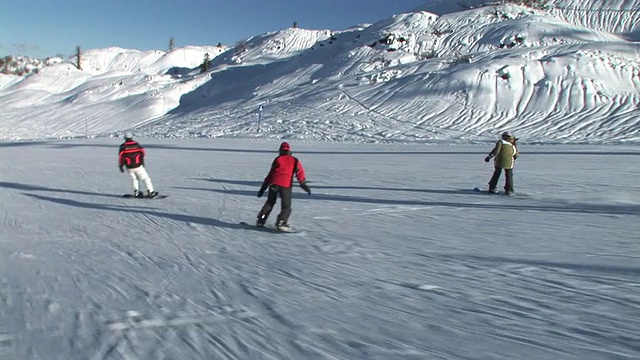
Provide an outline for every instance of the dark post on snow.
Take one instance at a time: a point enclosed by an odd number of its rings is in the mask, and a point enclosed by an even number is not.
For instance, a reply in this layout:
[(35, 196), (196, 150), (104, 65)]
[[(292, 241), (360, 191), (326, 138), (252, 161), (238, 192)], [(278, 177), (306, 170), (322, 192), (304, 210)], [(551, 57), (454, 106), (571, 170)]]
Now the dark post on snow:
[(78, 70), (82, 70), (81, 63), (81, 48), (82, 47), (78, 46), (76, 48), (76, 65), (78, 69)]
[(261, 123), (262, 113), (264, 109), (262, 105), (260, 105), (258, 109), (258, 123), (257, 132), (260, 132), (260, 127)]

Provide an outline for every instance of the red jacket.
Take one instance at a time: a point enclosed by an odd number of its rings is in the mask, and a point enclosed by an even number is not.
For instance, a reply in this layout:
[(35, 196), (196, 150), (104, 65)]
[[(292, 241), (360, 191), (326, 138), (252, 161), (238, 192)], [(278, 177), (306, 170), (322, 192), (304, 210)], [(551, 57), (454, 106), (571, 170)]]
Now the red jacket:
[(302, 183), (306, 180), (304, 168), (298, 159), (291, 155), (286, 154), (278, 156), (273, 162), (269, 173), (265, 178), (263, 184), (266, 185), (275, 185), (285, 187), (292, 187), (294, 174), (300, 183)]
[(135, 141), (131, 140), (127, 140), (120, 146), (119, 153), (119, 164), (120, 166), (124, 165), (128, 168), (136, 168), (144, 164), (144, 159), (145, 153), (144, 149), (140, 144)]

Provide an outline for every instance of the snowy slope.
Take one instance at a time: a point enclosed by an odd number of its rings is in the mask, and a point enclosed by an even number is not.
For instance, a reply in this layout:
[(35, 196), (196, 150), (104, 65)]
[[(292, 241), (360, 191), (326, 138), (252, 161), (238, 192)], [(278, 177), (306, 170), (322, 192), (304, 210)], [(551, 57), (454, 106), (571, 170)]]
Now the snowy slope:
[(245, 63), (253, 64), (268, 63), (288, 58), (310, 48), (318, 42), (325, 40), (331, 36), (331, 30), (310, 30), (295, 28), (290, 28), (276, 32), (268, 33), (242, 41), (213, 60), (211, 65), (214, 67), (226, 64), (235, 65), (239, 65)]
[[(256, 110), (260, 104), (266, 107), (262, 127), (264, 136), (360, 141), (472, 141), (491, 137), (501, 129), (513, 129), (530, 141), (619, 141), (640, 139), (638, 122), (639, 60), (637, 46), (609, 33), (576, 26), (548, 14), (516, 6), (502, 6), (498, 8), (482, 8), (438, 16), (422, 12), (402, 14), (373, 25), (334, 33), (333, 38), (322, 42), (295, 58), (285, 61), (211, 72), (212, 80), (184, 98), (181, 107), (152, 127), (141, 130), (159, 134), (168, 133), (180, 136), (247, 136), (247, 132), (256, 130)], [(202, 98), (215, 105), (209, 110), (202, 105)]]
[[(640, 30), (640, 1), (636, 0), (550, 0), (541, 2), (546, 4), (543, 9), (554, 15), (575, 25), (627, 36), (636, 40)], [(437, 0), (431, 0), (415, 10), (429, 11), (440, 15), (486, 6), (494, 6), (502, 2), (498, 0), (465, 0), (459, 1)]]
[(243, 221), (252, 222), (263, 201), (255, 196), (279, 143), (250, 140), (140, 139), (147, 148), (147, 167), (158, 191), (171, 195), (163, 200), (122, 199), (121, 194), (132, 191), (128, 176), (117, 171), (115, 154), (120, 138), (31, 143), (17, 142), (0, 145), (13, 161), (0, 164), (0, 360), (140, 359), (342, 359), (418, 359), (565, 360), (604, 359), (628, 360), (640, 358), (640, 277), (640, 193), (637, 182), (640, 154), (639, 146), (525, 146), (516, 171), (516, 197), (471, 192), (472, 187), (485, 185), (492, 166), (481, 161), (489, 146), (291, 143), (306, 169), (312, 191), (309, 197), (296, 186), (291, 221), (302, 233), (274, 234), (239, 225)]
[(184, 47), (170, 52), (129, 50), (114, 48), (86, 51), (82, 57), (82, 72), (69, 62), (44, 68), (37, 74), (24, 78), (9, 76), (4, 81), (0, 95), (3, 111), (0, 117), (0, 138), (9, 139), (69, 137), (103, 133), (132, 127), (159, 116), (176, 107), (182, 94), (192, 90), (208, 79), (206, 74), (199, 74), (198, 66), (203, 62), (205, 52), (214, 57), (225, 49), (215, 47)]
[[(376, 142), (476, 142), (494, 138), (497, 133), (508, 128), (528, 142), (640, 142), (639, 102), (640, 88), (640, 55), (637, 43), (631, 41), (638, 25), (637, 1), (590, 1), (583, 4), (572, 1), (556, 1), (545, 11), (509, 4), (472, 7), (486, 2), (451, 2), (433, 1), (412, 12), (343, 30), (286, 29), (253, 37), (230, 48), (190, 47), (167, 53), (157, 51), (143, 52), (115, 48), (87, 51), (85, 70), (79, 71), (70, 64), (61, 64), (26, 78), (0, 76), (0, 140), (107, 135), (133, 128), (139, 133), (161, 137), (233, 137), (292, 138), (335, 141)], [(208, 72), (200, 74), (199, 67), (206, 52), (212, 57)], [(585, 6), (602, 12), (580, 11)], [(261, 105), (265, 112), (256, 113)]]

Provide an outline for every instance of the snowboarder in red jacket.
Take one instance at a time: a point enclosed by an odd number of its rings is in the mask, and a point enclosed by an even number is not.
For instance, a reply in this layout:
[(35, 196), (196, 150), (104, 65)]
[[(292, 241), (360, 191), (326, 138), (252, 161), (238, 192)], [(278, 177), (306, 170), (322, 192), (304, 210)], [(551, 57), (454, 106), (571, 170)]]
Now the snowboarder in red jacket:
[(147, 190), (147, 197), (153, 198), (157, 196), (158, 192), (154, 190), (153, 185), (144, 165), (145, 150), (139, 143), (133, 140), (133, 134), (130, 132), (126, 132), (124, 136), (126, 141), (119, 147), (119, 168), (120, 172), (125, 172), (125, 167), (132, 180), (132, 182), (134, 193), (133, 197), (145, 197), (139, 190), (139, 182), (142, 181), (144, 183)]
[(258, 214), (257, 225), (263, 227), (279, 195), (281, 200), (281, 211), (277, 219), (276, 226), (279, 230), (286, 231), (292, 229), (288, 223), (288, 219), (291, 213), (292, 192), (293, 178), (295, 175), (300, 184), (301, 188), (309, 194), (311, 194), (311, 190), (306, 183), (305, 171), (300, 161), (295, 157), (291, 155), (291, 150), (290, 145), (286, 142), (282, 142), (279, 149), (279, 156), (275, 158), (268, 174), (265, 178), (258, 194), (260, 198), (268, 188), (268, 196), (264, 205)]

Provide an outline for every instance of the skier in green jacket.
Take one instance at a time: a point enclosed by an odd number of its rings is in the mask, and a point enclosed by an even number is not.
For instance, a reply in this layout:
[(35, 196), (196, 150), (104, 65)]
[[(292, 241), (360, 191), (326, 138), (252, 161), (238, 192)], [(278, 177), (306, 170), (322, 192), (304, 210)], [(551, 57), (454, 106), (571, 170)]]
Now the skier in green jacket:
[(504, 170), (506, 179), (505, 180), (505, 194), (510, 195), (514, 193), (513, 178), (513, 169), (515, 161), (519, 154), (516, 145), (517, 138), (515, 138), (511, 132), (507, 131), (502, 134), (501, 140), (498, 140), (494, 148), (484, 160), (488, 162), (494, 157), (494, 164), (495, 168), (492, 176), (489, 182), (489, 192), (497, 193), (497, 185), (503, 169)]

